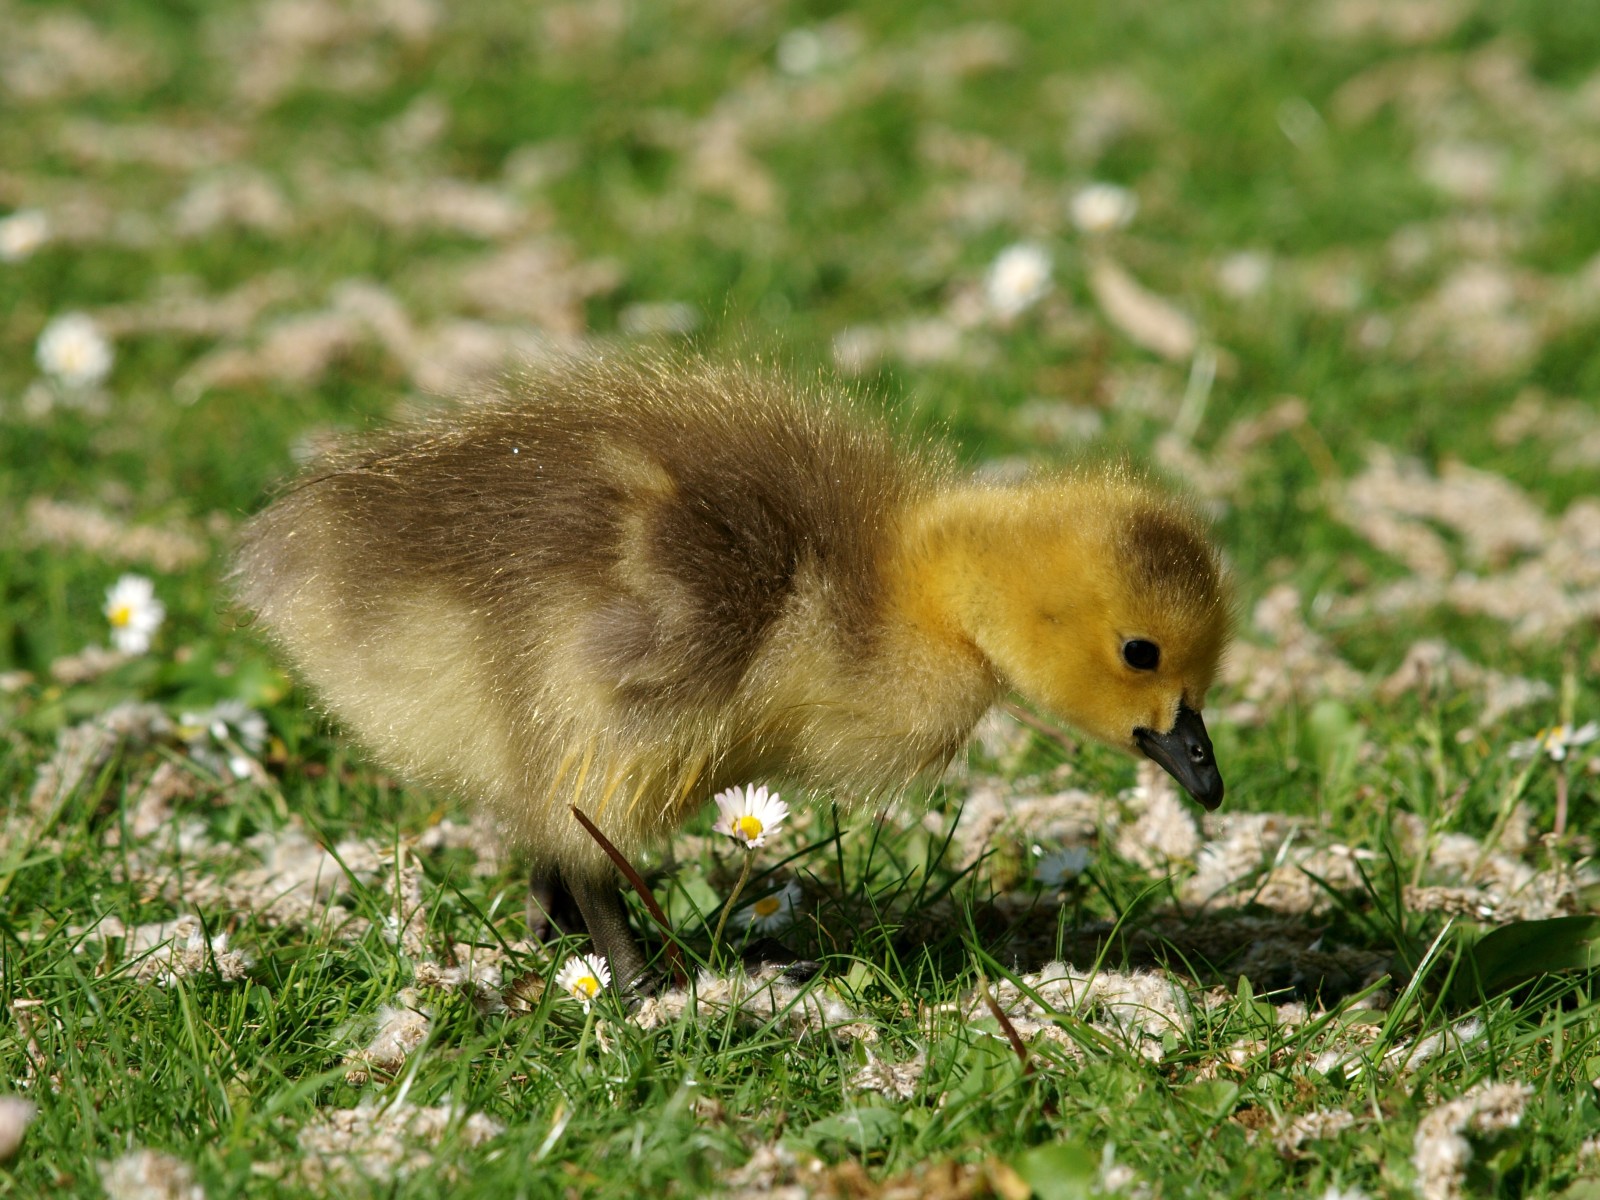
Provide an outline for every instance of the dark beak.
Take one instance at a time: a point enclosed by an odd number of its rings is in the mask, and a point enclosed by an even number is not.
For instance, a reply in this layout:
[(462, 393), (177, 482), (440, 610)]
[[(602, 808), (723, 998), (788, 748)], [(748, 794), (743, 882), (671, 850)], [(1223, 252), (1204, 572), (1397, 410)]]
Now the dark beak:
[(1224, 784), (1216, 763), (1212, 745), (1200, 714), (1183, 702), (1179, 708), (1176, 721), (1170, 731), (1158, 734), (1143, 728), (1134, 730), (1133, 736), (1143, 753), (1174, 777), (1196, 801), (1209, 811), (1217, 810), (1224, 798)]

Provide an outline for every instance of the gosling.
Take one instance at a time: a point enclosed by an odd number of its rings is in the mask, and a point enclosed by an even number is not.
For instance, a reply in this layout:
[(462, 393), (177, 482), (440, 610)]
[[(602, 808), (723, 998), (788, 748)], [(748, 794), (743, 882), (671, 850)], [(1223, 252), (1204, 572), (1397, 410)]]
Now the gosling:
[(697, 362), (573, 361), (523, 375), (489, 398), (338, 448), (247, 526), (235, 571), (239, 593), (323, 702), (386, 766), (422, 784), (481, 801), (545, 880), (563, 884), (619, 983), (640, 979), (645, 969), (609, 859), (571, 814), (576, 804), (630, 859), (686, 823), (717, 790), (762, 778), (833, 791), (852, 802), (892, 794), (946, 766), (988, 707), (1013, 690), (1100, 742), (1155, 760), (1209, 810), (1225, 792), (1201, 711), (1230, 634), (1231, 601), (1217, 551), (1192, 508), (1123, 467), (1091, 467), (1008, 486), (963, 480), (937, 450), (906, 444), (825, 384), (800, 389), (767, 375)]

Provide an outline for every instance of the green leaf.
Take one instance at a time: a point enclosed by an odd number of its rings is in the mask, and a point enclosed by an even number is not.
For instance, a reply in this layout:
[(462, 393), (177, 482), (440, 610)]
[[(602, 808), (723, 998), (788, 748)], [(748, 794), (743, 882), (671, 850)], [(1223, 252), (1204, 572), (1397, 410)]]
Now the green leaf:
[(1468, 1004), (1544, 974), (1573, 970), (1590, 970), (1600, 966), (1600, 917), (1563, 917), (1543, 920), (1515, 922), (1489, 932), (1470, 949), (1454, 982), (1453, 997), (1458, 1003)]
[(1269, 1002), (1255, 998), (1252, 985), (1247, 977), (1241, 974), (1238, 978), (1236, 988), (1236, 997), (1242, 1010), (1249, 1011), (1270, 1026), (1276, 1022), (1276, 1009)]
[(946, 1106), (986, 1101), (1007, 1085), (1015, 1081), (1021, 1071), (1021, 1065), (1008, 1043), (1001, 1039), (997, 1023), (991, 1020), (974, 1023), (974, 1030), (994, 1031), (994, 1037), (974, 1041), (960, 1048), (951, 1064), (945, 1102)]
[(1013, 1162), (1012, 1167), (1031, 1188), (1039, 1200), (1081, 1200), (1090, 1196), (1097, 1179), (1096, 1157), (1085, 1147), (1075, 1142), (1059, 1142), (1029, 1150)]
[(798, 1134), (799, 1139), (819, 1149), (831, 1144), (862, 1154), (883, 1147), (900, 1128), (900, 1118), (898, 1112), (882, 1107), (868, 1106), (841, 1112), (814, 1122)]
[(1308, 717), (1306, 726), (1324, 782), (1330, 785), (1346, 776), (1352, 766), (1362, 740), (1362, 728), (1345, 705), (1335, 700), (1325, 699), (1314, 704)]
[(1237, 1103), (1240, 1090), (1238, 1084), (1222, 1079), (1213, 1079), (1186, 1084), (1174, 1090), (1174, 1095), (1207, 1121), (1219, 1120), (1232, 1112)]
[(705, 920), (707, 914), (714, 913), (725, 897), (716, 891), (703, 875), (680, 872), (675, 881), (676, 886), (666, 890), (661, 902), (673, 927), (681, 929)]

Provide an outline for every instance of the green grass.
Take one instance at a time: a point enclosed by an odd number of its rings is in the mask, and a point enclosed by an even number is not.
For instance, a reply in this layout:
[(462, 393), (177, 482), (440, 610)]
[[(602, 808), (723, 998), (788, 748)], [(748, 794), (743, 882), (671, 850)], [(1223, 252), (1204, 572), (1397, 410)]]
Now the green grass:
[[(1588, 7), (1547, 1), (1312, 5), (1158, 0), (1067, 10), (1034, 0), (999, 5), (454, 5), (408, 33), (362, 5), (45, 4), (0, 4), (0, 210), (43, 209), (57, 236), (0, 275), (0, 672), (0, 769), (0, 1060), (39, 1113), (0, 1179), (0, 1195), (100, 1194), (103, 1164), (145, 1147), (183, 1159), (210, 1196), (349, 1194), (352, 1168), (308, 1150), (331, 1115), (360, 1106), (452, 1106), (444, 1134), (405, 1142), (420, 1159), (369, 1184), (381, 1196), (701, 1195), (796, 1180), (829, 1194), (1075, 1195), (1120, 1187), (1158, 1196), (1429, 1192), (1414, 1156), (1445, 1104), (1491, 1082), (1531, 1089), (1515, 1128), (1470, 1127), (1469, 1195), (1597, 1195), (1600, 1046), (1589, 927), (1534, 925), (1528, 965), (1472, 984), (1477, 938), (1517, 919), (1595, 912), (1596, 747), (1572, 752), (1567, 837), (1548, 844), (1561, 770), (1508, 752), (1544, 725), (1600, 719), (1595, 617), (1532, 633), (1452, 599), (1390, 614), (1374, 598), (1418, 571), (1345, 519), (1374, 445), (1420, 461), (1427, 487), (1463, 463), (1508, 481), (1548, 515), (1546, 536), (1589, 556), (1558, 588), (1593, 595), (1594, 550), (1555, 522), (1593, 502), (1600, 461), (1552, 466), (1565, 439), (1500, 437), (1495, 422), (1529, 386), (1600, 418), (1596, 87), (1600, 21)], [(1235, 814), (1279, 814), (1207, 909), (1193, 889), (1237, 828), (1211, 826), (1173, 863), (1142, 861), (1131, 763), (1014, 730), (912, 808), (879, 814), (813, 803), (763, 856), (752, 892), (797, 878), (806, 896), (789, 940), (826, 969), (795, 1004), (836, 1003), (851, 1027), (796, 1033), (793, 1013), (744, 1020), (708, 1009), (643, 1029), (611, 995), (592, 1014), (542, 988), (564, 956), (527, 945), (517, 865), (418, 842), (462, 809), (386, 777), (323, 723), (227, 597), (232, 532), (292, 470), (307, 437), (384, 420), (439, 379), (426, 369), (467, 327), (623, 339), (632, 304), (693, 305), (693, 348), (814, 373), (861, 329), (890, 347), (852, 385), (973, 463), (1073, 456), (1016, 415), (1039, 399), (1099, 420), (1091, 449), (1156, 459), (1215, 504), (1259, 664), (1220, 687), (1207, 708)], [(173, 731), (116, 740), (60, 795), (35, 785), (66, 740), (135, 700), (180, 715), (239, 700), (267, 720), (260, 773), (238, 780)], [(1145, 351), (1099, 304), (1089, 266), (1104, 253), (1190, 318), (1219, 363), (1187, 449), (1214, 474), (1188, 478), (1169, 448), (1192, 367)], [(507, 1011), (446, 987), (406, 994), (431, 1012), (424, 1041), (393, 1069), (352, 1076), (350, 1061), (423, 964), (454, 967), (471, 948), (497, 961)], [(1092, 867), (1058, 897), (1029, 883), (1033, 847), (1085, 840), (1040, 805), (974, 850), (963, 839), (988, 787), (1020, 801), (1073, 788), (1095, 796)], [(1054, 958), (1105, 981), (1148, 970), (1187, 999), (1166, 1026), (1089, 1002), (1026, 1015), (1010, 985)], [(705, 818), (648, 877), (694, 955), (739, 871)], [(149, 654), (69, 682), (52, 665), (106, 639), (104, 591), (128, 569), (152, 576), (168, 615)], [(88, 399), (40, 380), (34, 342), (51, 318), (75, 309), (123, 325), (110, 378)], [(1391, 694), (1381, 686), (1421, 637), (1549, 690), (1487, 722), (1480, 682)], [(32, 504), (89, 505), (117, 523), (187, 533), (203, 552), (162, 570), (128, 544), (42, 539)], [(162, 984), (149, 951), (111, 932), (191, 914), (248, 956), (241, 978), (216, 960)], [(1050, 249), (1053, 291), (1012, 323), (973, 310), (989, 263), (1017, 240)], [(330, 312), (346, 342), (320, 366), (268, 357), (196, 394), (182, 383), (198, 365), (270, 347), (285, 322)], [(301, 834), (345, 860), (290, 920), (262, 862)], [(475, 296), (461, 274), (524, 241), (551, 249), (545, 295)], [(1128, 228), (1096, 240), (1073, 227), (1067, 200), (1096, 179), (1131, 188), (1140, 207)], [(1478, 563), (1448, 512), (1433, 521), (1451, 568), (1499, 581), (1543, 548)], [(411, 331), (388, 339), (348, 314), (348, 280), (384, 288)], [(1256, 602), (1283, 585), (1319, 643), (1297, 669), (1293, 630), (1252, 623)], [(479, 213), (399, 211), (445, 179), (478, 188)], [(893, 349), (908, 322), (943, 321), (956, 352), (930, 358)], [(1267, 256), (1260, 291), (1230, 295), (1217, 270), (1242, 250)], [(1500, 275), (1510, 299), (1450, 306), (1467, 265)], [(864, 1067), (924, 1064), (905, 1096), (858, 1089)], [(1241, 449), (1236, 434), (1291, 395), (1306, 417)], [(978, 996), (999, 990), (1030, 1043), (1025, 1067)], [(782, 70), (795, 30), (818, 32), (824, 61), (808, 76)], [(1345, 1128), (1295, 1147), (1292, 1122), (1323, 1109), (1350, 1114)], [(1489, 181), (1430, 181), (1427, 166), (1460, 151)], [(208, 325), (273, 272), (273, 290), (234, 321)], [(158, 299), (204, 297), (187, 324), (158, 317)], [(1456, 916), (1427, 898), (1445, 885), (1472, 891)], [(222, 197), (221, 219), (185, 226), (208, 195)], [(938, 1186), (950, 1163), (987, 1170)]]

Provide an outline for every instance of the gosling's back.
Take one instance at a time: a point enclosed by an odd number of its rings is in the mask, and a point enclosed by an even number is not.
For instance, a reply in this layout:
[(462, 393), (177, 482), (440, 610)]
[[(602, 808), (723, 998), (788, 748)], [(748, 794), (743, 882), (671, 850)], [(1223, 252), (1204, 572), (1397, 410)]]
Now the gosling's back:
[[(797, 737), (817, 741), (816, 713), (874, 658), (882, 627), (884, 546), (901, 514), (940, 485), (945, 469), (821, 391), (809, 395), (761, 376), (704, 366), (577, 363), (525, 378), (496, 396), (334, 454), (249, 526), (238, 571), (242, 593), (329, 707), (388, 763), (422, 781), (485, 799), (540, 859), (567, 864), (595, 853), (565, 814), (572, 799), (601, 812), (612, 838), (629, 850), (674, 827), (707, 792), (778, 761), (790, 767)], [(781, 678), (820, 650), (831, 662), (812, 664), (808, 690)], [(958, 744), (964, 713), (933, 741)], [(940, 746), (880, 757), (926, 756)], [(886, 760), (885, 779), (909, 768)]]

